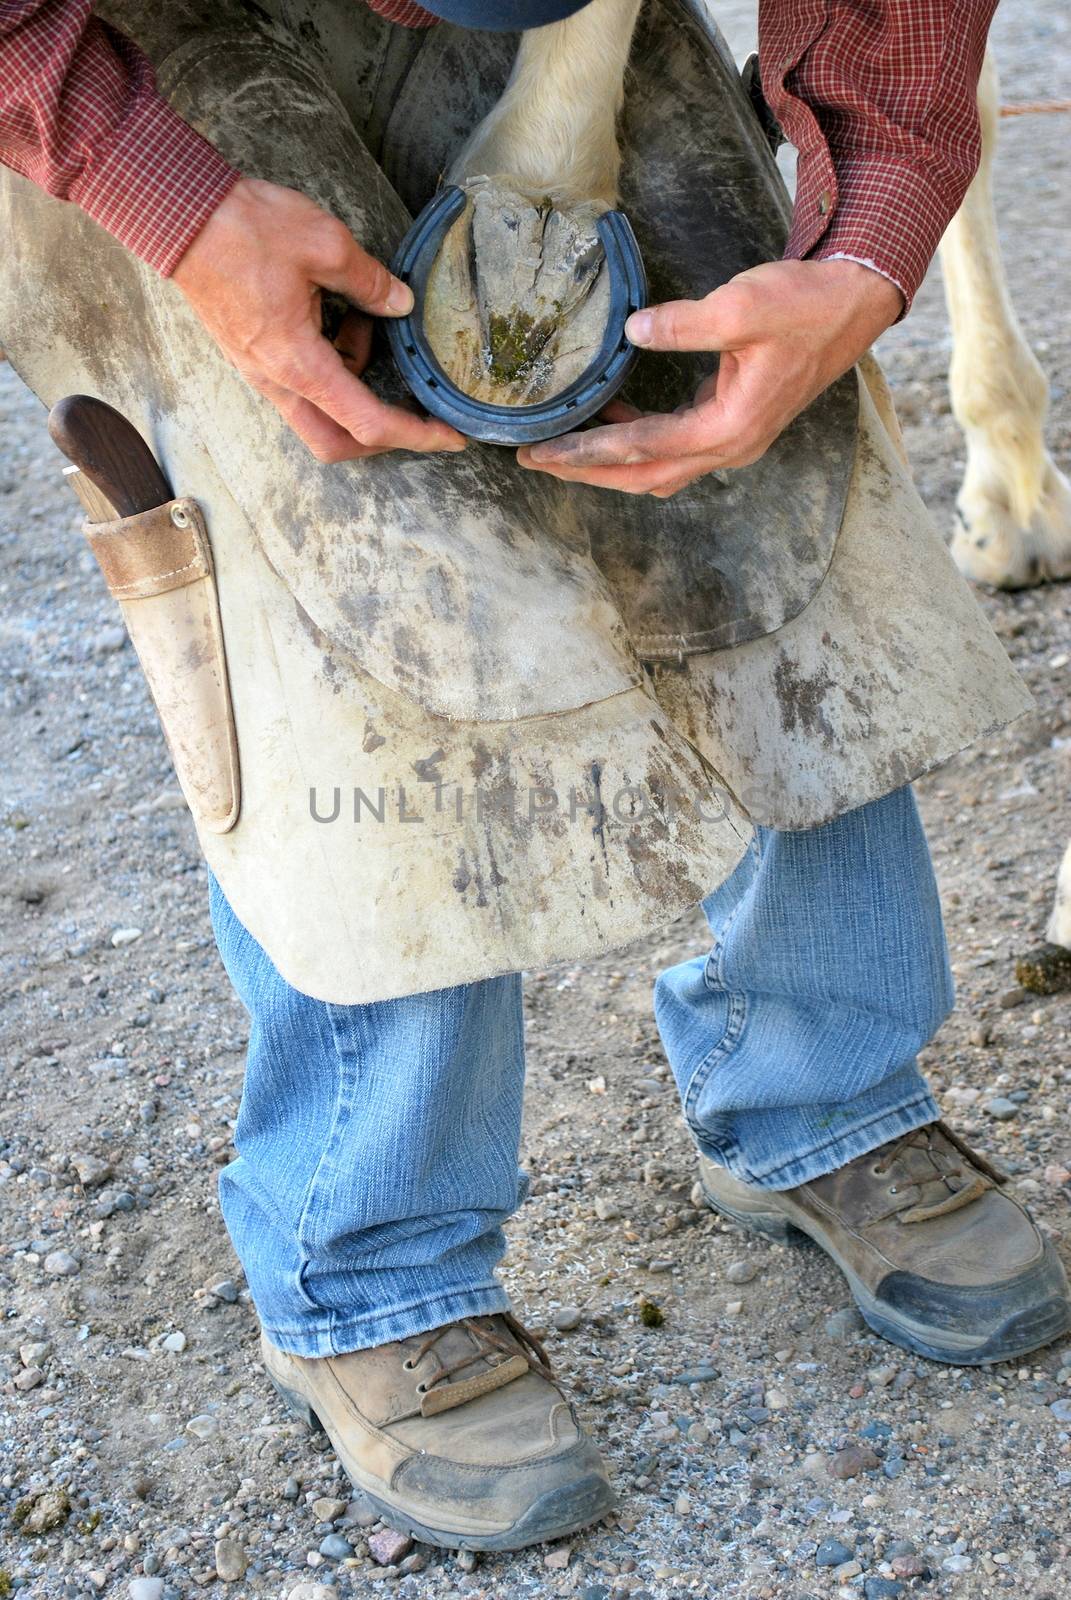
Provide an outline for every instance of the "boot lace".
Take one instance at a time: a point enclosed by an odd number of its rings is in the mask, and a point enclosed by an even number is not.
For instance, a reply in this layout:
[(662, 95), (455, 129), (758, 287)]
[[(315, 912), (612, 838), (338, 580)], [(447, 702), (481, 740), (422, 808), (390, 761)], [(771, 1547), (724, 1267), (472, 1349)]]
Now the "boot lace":
[(872, 1170), (876, 1176), (886, 1176), (896, 1168), (896, 1182), (889, 1191), (894, 1195), (904, 1194), (906, 1200), (893, 1208), (902, 1223), (920, 1223), (969, 1205), (995, 1184), (1006, 1182), (1005, 1175), (966, 1145), (947, 1125), (939, 1121), (908, 1132), (882, 1147)]

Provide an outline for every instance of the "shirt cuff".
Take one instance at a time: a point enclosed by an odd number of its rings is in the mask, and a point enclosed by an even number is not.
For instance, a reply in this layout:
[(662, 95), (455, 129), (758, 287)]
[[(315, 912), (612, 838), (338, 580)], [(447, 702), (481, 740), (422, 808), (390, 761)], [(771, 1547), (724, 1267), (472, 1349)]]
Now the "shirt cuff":
[(215, 209), (241, 176), (207, 141), (177, 115), (163, 98), (155, 94), (140, 95), (106, 147), (96, 152), (67, 196), (142, 261), (168, 277)]
[(931, 177), (904, 161), (866, 156), (835, 159), (836, 199), (820, 237), (804, 253), (812, 260), (847, 258), (860, 262), (893, 282), (904, 296), (906, 314), (936, 252), (940, 239), (961, 201), (969, 180), (946, 174), (938, 188)]

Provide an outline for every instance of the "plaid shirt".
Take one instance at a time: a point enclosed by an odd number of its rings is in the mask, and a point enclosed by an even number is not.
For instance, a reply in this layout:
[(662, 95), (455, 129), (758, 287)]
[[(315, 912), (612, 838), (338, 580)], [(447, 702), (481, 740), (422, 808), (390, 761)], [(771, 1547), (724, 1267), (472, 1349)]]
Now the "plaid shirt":
[[(980, 138), (975, 96), (993, 0), (759, 0), (759, 55), (764, 94), (785, 135), (799, 151), (797, 192), (788, 257), (858, 260), (896, 282), (909, 305), (947, 224), (958, 208), (980, 157)], [(0, 0), (0, 160), (59, 198), (75, 203), (145, 262), (167, 275), (240, 174), (157, 95), (150, 63), (128, 39), (91, 14), (92, 0)], [(409, 27), (430, 26), (437, 20), (412, 0), (367, 0), (378, 13)]]

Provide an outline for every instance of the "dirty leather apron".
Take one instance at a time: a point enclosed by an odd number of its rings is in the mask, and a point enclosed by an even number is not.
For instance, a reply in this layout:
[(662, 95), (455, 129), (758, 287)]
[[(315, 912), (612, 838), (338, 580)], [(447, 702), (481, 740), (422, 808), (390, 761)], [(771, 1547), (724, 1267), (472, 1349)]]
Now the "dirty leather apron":
[[(237, 914), (296, 988), (338, 1004), (375, 1000), (605, 951), (673, 918), (725, 878), (745, 850), (752, 824), (808, 829), (903, 784), (1029, 708), (1029, 699), (928, 519), (898, 450), (880, 374), (841, 378), (750, 468), (711, 475), (666, 502), (590, 489), (518, 469), (511, 450), (473, 444), (460, 456), (394, 453), (339, 465), (321, 465), (223, 359), (170, 282), (157, 278), (83, 215), (5, 171), (0, 176), (0, 336), (15, 367), (47, 405), (70, 391), (94, 393), (124, 411), (152, 445), (179, 499), (150, 526), (140, 517), (108, 526), (103, 542), (129, 554), (117, 595), (151, 681), (182, 686), (156, 698), (207, 859)], [(149, 52), (171, 104), (245, 173), (299, 188), (343, 219), (366, 249), (386, 259), (474, 126), (499, 97), (513, 60), (515, 36), (393, 27), (354, 0), (273, 0), (265, 7), (115, 0), (100, 11)], [(622, 123), (622, 201), (645, 255), (653, 301), (700, 294), (783, 249), (789, 207), (760, 122), (701, 0), (646, 0), (634, 42)], [(645, 409), (673, 409), (711, 369), (712, 357), (643, 354), (624, 396)], [(366, 378), (386, 398), (402, 392), (383, 355)], [(182, 652), (179, 629), (196, 626), (199, 645)], [(229, 724), (204, 734), (205, 704)]]

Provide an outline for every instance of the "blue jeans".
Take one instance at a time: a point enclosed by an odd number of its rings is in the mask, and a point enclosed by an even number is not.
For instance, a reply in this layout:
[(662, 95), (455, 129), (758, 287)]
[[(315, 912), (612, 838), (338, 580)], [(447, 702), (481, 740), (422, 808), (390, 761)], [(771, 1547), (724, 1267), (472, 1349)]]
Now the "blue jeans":
[[(525, 1177), (517, 1168), (525, 1064), (520, 976), (516, 974), (365, 1006), (332, 1005), (306, 997), (285, 982), (212, 883), (212, 918), (224, 964), (252, 1019), (245, 1087), (235, 1137), (238, 1155), (219, 1178), (223, 1214), (268, 1336), (283, 1350), (312, 1357), (367, 1347), (508, 1306), (494, 1270), (505, 1249), (503, 1225), (525, 1196)], [(700, 1148), (747, 1182), (782, 1189), (813, 1179), (940, 1114), (914, 1058), (951, 1009), (953, 993), (934, 875), (913, 797), (906, 788), (808, 833), (761, 832), (732, 878), (704, 902), (714, 949), (663, 973), (655, 986), (655, 1013), (690, 1128)]]

